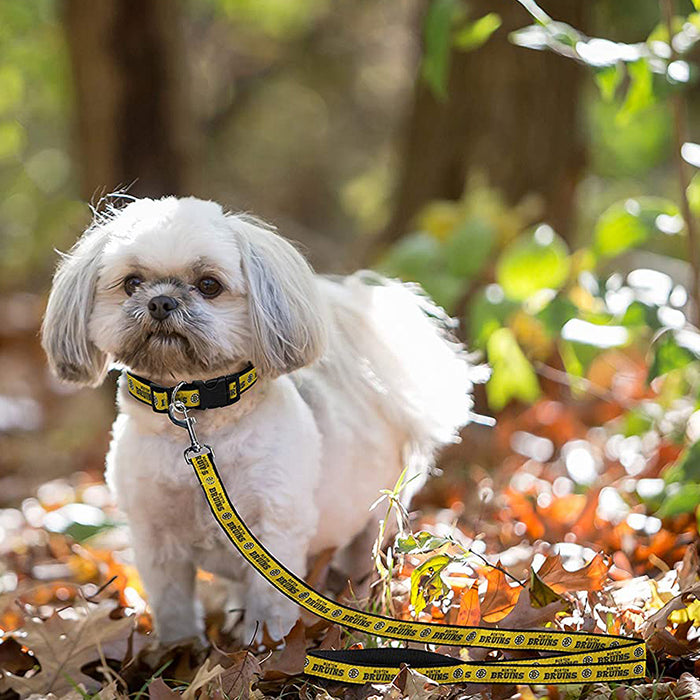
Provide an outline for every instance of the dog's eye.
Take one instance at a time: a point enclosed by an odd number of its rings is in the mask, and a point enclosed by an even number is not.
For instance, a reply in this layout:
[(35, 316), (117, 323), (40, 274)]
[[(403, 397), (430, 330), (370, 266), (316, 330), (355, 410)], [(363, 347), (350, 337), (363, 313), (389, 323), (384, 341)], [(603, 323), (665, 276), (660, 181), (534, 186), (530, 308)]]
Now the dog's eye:
[(222, 286), (219, 281), (211, 277), (204, 277), (197, 282), (197, 288), (202, 295), (209, 298), (213, 298), (219, 295), (222, 290)]
[(132, 296), (140, 285), (141, 285), (143, 280), (139, 276), (135, 275), (131, 275), (124, 280), (124, 289), (127, 295)]

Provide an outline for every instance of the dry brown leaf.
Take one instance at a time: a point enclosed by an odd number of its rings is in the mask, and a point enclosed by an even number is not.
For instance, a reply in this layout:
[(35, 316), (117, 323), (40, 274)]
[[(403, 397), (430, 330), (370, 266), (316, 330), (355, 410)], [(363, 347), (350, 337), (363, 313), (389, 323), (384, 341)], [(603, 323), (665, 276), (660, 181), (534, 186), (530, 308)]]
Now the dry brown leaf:
[(499, 561), (496, 566), (500, 568), (490, 568), (486, 572), (487, 588), (481, 608), (482, 620), (489, 622), (496, 622), (501, 619), (512, 610), (523, 587), (510, 585), (508, 577), (501, 569)]
[(264, 673), (265, 680), (272, 680), (299, 674), (303, 671), (306, 654), (306, 644), (305, 629), (301, 620), (297, 622), (285, 639), (285, 648), (280, 652), (275, 652), (275, 655), (265, 664)]
[(223, 667), (207, 658), (197, 671), (195, 676), (182, 695), (182, 700), (195, 700), (210, 683), (221, 676), (224, 671)]
[(245, 650), (234, 653), (228, 657), (232, 664), (224, 669), (219, 678), (215, 680), (216, 687), (209, 697), (213, 700), (226, 700), (231, 697), (237, 700), (246, 700), (251, 697), (251, 687), (260, 675), (261, 667), (257, 657)]
[(599, 552), (587, 565), (577, 571), (569, 571), (564, 568), (561, 556), (557, 554), (548, 556), (538, 570), (537, 575), (553, 590), (558, 593), (566, 592), (591, 591), (601, 590), (608, 576), (610, 565), (606, 557)]
[(162, 678), (157, 678), (148, 685), (149, 700), (178, 700), (182, 698), (180, 694), (168, 687)]
[(673, 612), (685, 608), (690, 601), (700, 599), (700, 583), (697, 583), (686, 591), (674, 597), (645, 621), (641, 629), (642, 635), (645, 639), (650, 638), (654, 632), (663, 630), (666, 626), (669, 615)]
[(521, 593), (513, 609), (504, 617), (500, 619), (499, 624), (502, 628), (523, 629), (538, 627), (554, 620), (557, 613), (563, 611), (567, 605), (566, 601), (560, 599), (550, 603), (542, 607), (534, 607), (532, 603), (529, 590), (524, 589)]
[(688, 672), (682, 674), (676, 687), (676, 696), (679, 698), (700, 698), (700, 680)]
[(686, 550), (682, 562), (681, 566), (678, 572), (678, 582), (682, 592), (689, 590), (694, 584), (698, 582), (698, 576), (700, 572), (700, 557), (699, 557), (696, 543), (692, 543)]
[(478, 626), (481, 618), (481, 611), (478, 590), (478, 584), (476, 582), (469, 588), (464, 590), (460, 603), (456, 624), (463, 626)]
[(111, 601), (77, 614), (77, 618), (65, 619), (56, 613), (46, 620), (31, 617), (25, 621), (19, 641), (33, 652), (41, 665), (41, 670), (31, 677), (8, 676), (9, 685), (22, 695), (34, 693), (47, 695), (52, 692), (60, 695), (75, 690), (74, 684), (81, 684), (89, 691), (96, 690), (101, 686), (98, 681), (81, 673), (82, 666), (100, 659), (101, 646), (117, 639), (128, 638), (133, 624), (133, 618), (111, 619), (110, 614), (114, 609)]
[[(521, 586), (511, 586), (504, 572), (497, 568), (492, 568), (486, 571), (485, 576), (487, 580), (487, 590), (481, 607), (482, 619), (487, 622), (497, 622), (505, 617), (514, 607), (520, 594), (523, 589)], [(500, 561), (497, 566), (500, 567)]]

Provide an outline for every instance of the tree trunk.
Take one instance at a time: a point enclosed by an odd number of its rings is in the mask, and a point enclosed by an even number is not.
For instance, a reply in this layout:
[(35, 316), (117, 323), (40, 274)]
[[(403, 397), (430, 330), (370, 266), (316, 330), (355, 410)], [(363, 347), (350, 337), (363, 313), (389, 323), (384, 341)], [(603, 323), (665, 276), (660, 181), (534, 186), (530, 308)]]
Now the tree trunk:
[[(405, 130), (399, 178), (392, 219), (378, 241), (378, 248), (386, 246), (407, 232), (416, 213), (431, 199), (460, 199), (470, 173), (483, 172), (492, 186), (500, 190), (508, 203), (515, 204), (525, 195), (532, 193), (542, 196), (545, 218), (563, 237), (569, 237), (573, 229), (574, 192), (585, 163), (584, 149), (577, 111), (579, 94), (584, 70), (570, 60), (547, 52), (535, 51), (512, 45), (508, 40), (508, 33), (532, 22), (531, 18), (515, 0), (470, 0), (471, 17), (478, 18), (489, 12), (497, 12), (504, 23), (483, 47), (470, 52), (452, 51), (447, 101), (436, 99), (423, 79), (417, 78), (413, 102)], [(540, 3), (554, 18), (582, 28), (586, 3), (579, 0), (552, 0)]]
[(89, 199), (97, 194), (128, 186), (131, 193), (140, 196), (156, 196), (188, 193), (192, 186), (192, 170), (195, 129), (193, 115), (187, 99), (187, 71), (184, 60), (180, 5), (176, 0), (64, 0), (64, 26), (73, 69), (76, 112), (76, 127), (83, 196)]

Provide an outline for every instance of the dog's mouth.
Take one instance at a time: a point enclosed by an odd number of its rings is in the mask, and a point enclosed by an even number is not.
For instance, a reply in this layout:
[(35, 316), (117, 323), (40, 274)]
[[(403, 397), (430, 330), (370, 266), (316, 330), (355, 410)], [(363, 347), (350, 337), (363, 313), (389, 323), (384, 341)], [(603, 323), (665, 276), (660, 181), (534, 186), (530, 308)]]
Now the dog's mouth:
[(162, 329), (157, 331), (149, 332), (144, 339), (144, 343), (148, 344), (152, 342), (171, 343), (188, 343), (187, 337), (175, 331)]

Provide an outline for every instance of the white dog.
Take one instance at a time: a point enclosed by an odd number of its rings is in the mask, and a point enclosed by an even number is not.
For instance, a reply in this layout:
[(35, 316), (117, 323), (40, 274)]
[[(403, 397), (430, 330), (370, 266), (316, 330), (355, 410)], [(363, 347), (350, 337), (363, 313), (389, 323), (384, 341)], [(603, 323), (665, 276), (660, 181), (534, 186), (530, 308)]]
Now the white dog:
[[(411, 474), (426, 475), (437, 447), (455, 439), (457, 429), (469, 421), (471, 408), (471, 369), (463, 350), (447, 333), (444, 313), (414, 288), (365, 272), (342, 278), (317, 277), (296, 249), (264, 224), (248, 216), (227, 214), (213, 202), (172, 198), (138, 200), (97, 218), (56, 271), (42, 330), (43, 344), (54, 372), (62, 381), (97, 386), (113, 363), (163, 387), (240, 372), (252, 361), (259, 380), (232, 405), (196, 413), (198, 437), (215, 450), (220, 475), (237, 509), (264, 545), (290, 569), (303, 577), (309, 556), (329, 547), (346, 548), (374, 518), (367, 510), (381, 489), (391, 487), (406, 464)], [(130, 395), (124, 374), (119, 383), (117, 417), (107, 461), (107, 478), (129, 520), (137, 564), (155, 616), (156, 633), (162, 643), (203, 634), (203, 624), (193, 590), (197, 566), (244, 584), (244, 639), (261, 641), (263, 623), (273, 639), (282, 639), (297, 619), (299, 610), (246, 564), (220, 531), (183, 456), (188, 436), (167, 419)], [(422, 482), (415, 478), (404, 496), (408, 499)]]

